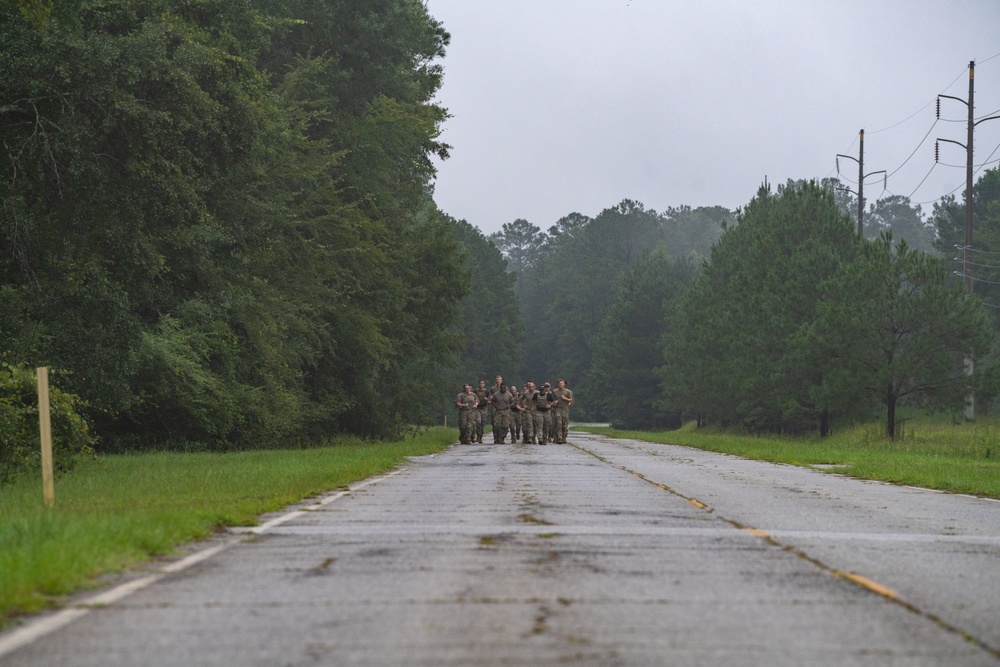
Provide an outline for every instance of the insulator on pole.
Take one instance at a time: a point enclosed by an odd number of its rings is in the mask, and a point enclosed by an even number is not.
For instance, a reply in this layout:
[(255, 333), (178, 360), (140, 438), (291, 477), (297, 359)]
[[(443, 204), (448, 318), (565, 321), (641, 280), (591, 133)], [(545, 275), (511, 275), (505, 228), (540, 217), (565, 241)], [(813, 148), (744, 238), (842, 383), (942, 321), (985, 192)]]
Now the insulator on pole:
[(839, 157), (836, 157), (835, 159), (836, 163), (837, 173), (838, 177), (840, 174), (839, 161)]
[(939, 160), (939, 143), (936, 139), (935, 144), (935, 162), (936, 164)]
[(936, 100), (936, 118), (940, 120), (940, 98), (939, 96)]
[(883, 189), (884, 191), (887, 187), (887, 174), (884, 174), (883, 185)]

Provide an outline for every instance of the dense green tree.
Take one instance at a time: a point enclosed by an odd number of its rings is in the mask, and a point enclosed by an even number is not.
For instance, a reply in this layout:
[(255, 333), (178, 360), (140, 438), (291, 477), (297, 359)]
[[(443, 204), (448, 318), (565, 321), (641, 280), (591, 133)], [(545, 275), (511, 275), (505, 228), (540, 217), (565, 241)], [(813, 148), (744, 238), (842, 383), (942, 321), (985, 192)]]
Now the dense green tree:
[(909, 248), (904, 240), (893, 248), (891, 233), (886, 232), (878, 239), (865, 243), (861, 255), (822, 285), (815, 320), (804, 326), (805, 342), (816, 357), (829, 360), (821, 384), (816, 387), (817, 401), (835, 410), (880, 403), (885, 409), (887, 438), (894, 439), (897, 427), (896, 410), (901, 401), (933, 408), (959, 409), (981, 376), (967, 377), (963, 371), (963, 356), (983, 355), (990, 347), (992, 334), (981, 302), (967, 298), (961, 285), (949, 285), (949, 273), (945, 262)]
[(107, 443), (194, 440), (242, 445), (321, 437), (344, 430), (367, 434), (385, 433), (410, 416), (415, 404), (397, 390), (412, 370), (449, 357), (458, 347), (450, 331), (464, 290), (458, 240), (450, 224), (428, 210), (432, 157), (448, 154), (437, 136), (446, 112), (431, 101), (442, 78), (437, 64), (449, 37), (418, 0), (241, 3), (233, 0), (113, 0), (82, 5), (74, 29), (39, 28), (8, 5), (0, 9), (0, 123), (4, 160), (0, 161), (0, 237), (7, 252), (0, 258), (0, 341), (13, 362), (67, 367), (70, 388), (87, 400)]
[(678, 426), (679, 411), (660, 407), (662, 392), (659, 372), (663, 362), (663, 338), (670, 335), (673, 317), (678, 299), (698, 268), (692, 256), (674, 260), (662, 243), (621, 273), (616, 282), (616, 292), (599, 331), (593, 341), (593, 364), (589, 372), (586, 385), (596, 393), (587, 399), (616, 426), (623, 428), (644, 428)]
[(788, 344), (801, 325), (813, 319), (820, 283), (831, 276), (857, 252), (857, 237), (848, 217), (839, 211), (831, 193), (819, 184), (812, 182), (774, 194), (765, 186), (737, 216), (738, 224), (728, 229), (712, 249), (710, 258), (681, 300), (677, 315), (677, 332), (667, 340), (667, 362), (664, 368), (664, 399), (692, 413), (761, 430), (800, 430), (817, 423), (825, 430), (825, 410), (815, 402), (810, 390), (824, 377), (824, 366), (804, 365)]
[(468, 294), (458, 303), (459, 317), (455, 330), (461, 349), (456, 361), (445, 375), (447, 392), (446, 410), (452, 412), (451, 400), (465, 382), (475, 385), (480, 378), (492, 385), (492, 377), (499, 373), (507, 375), (516, 372), (520, 365), (524, 332), (514, 288), (515, 275), (507, 270), (507, 262), (492, 241), (465, 220), (458, 220), (448, 217), (462, 245), (464, 263), (467, 273)]
[[(931, 221), (935, 228), (937, 236), (934, 246), (945, 258), (961, 256), (965, 241), (965, 229), (966, 209), (963, 191), (963, 201), (959, 201), (951, 194), (934, 203)], [(984, 222), (989, 215), (994, 202), (1000, 201), (1000, 168), (994, 168), (983, 173), (974, 184), (972, 197), (973, 211), (973, 237), (974, 247), (978, 247), (978, 231), (983, 228)]]
[(920, 205), (912, 205), (908, 197), (894, 195), (878, 200), (870, 206), (865, 218), (864, 234), (867, 239), (876, 239), (886, 232), (891, 232), (893, 237), (906, 242), (908, 247), (915, 251), (936, 254), (934, 243), (936, 239), (934, 226), (924, 221)]
[[(143, 412), (143, 404), (153, 400), (142, 380), (156, 373), (157, 337), (169, 333), (187, 350), (173, 360), (198, 358), (204, 368), (225, 362), (178, 330), (189, 321), (179, 312), (188, 303), (213, 306), (226, 289), (228, 301), (248, 301), (248, 280), (233, 270), (233, 257), (245, 260), (258, 239), (242, 197), (233, 195), (257, 172), (276, 110), (252, 61), (265, 36), (267, 21), (244, 5), (223, 1), (199, 6), (156, 3), (115, 3), (81, 9), (78, 30), (39, 30), (7, 13), (0, 22), (5, 52), (0, 75), (1, 97), (13, 101), (3, 107), (4, 170), (0, 229), (12, 252), (0, 264), (0, 300), (6, 313), (4, 339), (21, 360), (73, 369), (67, 380), (104, 416)], [(211, 317), (196, 316), (197, 327), (218, 343), (228, 339), (226, 315), (213, 310)], [(184, 419), (192, 416), (192, 429), (204, 433), (217, 427), (196, 424), (198, 409), (180, 409)], [(206, 397), (196, 389), (189, 395), (196, 403)], [(238, 381), (228, 386), (239, 393)]]
[(545, 233), (526, 221), (515, 221), (491, 237), (504, 253), (508, 266), (517, 276), (516, 291), (526, 332), (520, 377), (541, 380), (564, 376), (580, 394), (573, 413), (579, 417), (604, 418), (602, 401), (589, 402), (584, 396), (598, 396), (604, 389), (590, 379), (593, 342), (615, 297), (615, 281), (621, 273), (659, 244), (664, 244), (669, 255), (678, 258), (692, 252), (698, 255), (706, 254), (732, 218), (732, 213), (721, 207), (696, 208), (678, 207), (659, 214), (629, 199), (591, 218), (575, 212), (563, 217)]
[[(607, 209), (571, 234), (559, 239), (544, 261), (526, 276), (524, 290), (525, 310), (521, 313), (528, 327), (525, 362), (522, 375), (536, 379), (544, 378), (553, 381), (563, 376), (574, 390), (579, 390), (581, 398), (575, 405), (576, 414), (594, 416), (593, 409), (582, 397), (592, 392), (585, 382), (591, 363), (591, 340), (598, 330), (613, 297), (615, 278), (661, 239), (663, 234), (658, 215), (635, 201), (625, 200), (617, 206)], [(526, 312), (529, 305), (542, 305), (541, 311)]]
[[(1000, 257), (1000, 168), (985, 171), (973, 187), (973, 228), (972, 273), (974, 280), (974, 292), (992, 310), (995, 328), (1000, 328)], [(959, 282), (964, 271), (964, 244), (965, 206), (950, 196), (935, 204), (933, 218), (940, 236), (936, 245), (954, 273), (954, 280)]]
[(508, 270), (516, 274), (520, 274), (534, 265), (539, 253), (545, 242), (546, 236), (538, 227), (523, 219), (518, 219), (511, 223), (504, 223), (501, 230), (490, 235), (490, 239), (500, 251), (508, 264)]

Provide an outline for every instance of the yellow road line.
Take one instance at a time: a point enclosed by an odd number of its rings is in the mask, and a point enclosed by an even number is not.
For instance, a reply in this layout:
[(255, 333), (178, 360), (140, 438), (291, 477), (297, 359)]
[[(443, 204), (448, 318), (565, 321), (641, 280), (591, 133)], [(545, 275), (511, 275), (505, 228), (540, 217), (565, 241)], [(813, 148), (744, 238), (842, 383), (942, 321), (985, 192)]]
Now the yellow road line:
[(898, 596), (894, 591), (863, 576), (855, 573), (848, 573), (837, 571), (833, 571), (834, 576), (846, 579), (855, 583), (869, 590), (892, 600), (897, 600)]

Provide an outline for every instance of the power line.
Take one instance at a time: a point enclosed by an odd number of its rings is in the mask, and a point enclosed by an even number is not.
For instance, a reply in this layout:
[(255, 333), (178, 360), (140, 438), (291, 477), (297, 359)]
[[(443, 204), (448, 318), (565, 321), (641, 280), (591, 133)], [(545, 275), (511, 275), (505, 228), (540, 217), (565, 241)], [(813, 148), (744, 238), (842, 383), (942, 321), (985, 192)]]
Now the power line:
[(938, 163), (936, 162), (932, 164), (930, 169), (913, 191), (908, 197), (908, 199), (912, 199), (912, 198), (915, 193), (923, 184), (934, 170)]
[(896, 173), (913, 157), (929, 136), (929, 135), (933, 130), (937, 123), (938, 119), (936, 119), (923, 138), (918, 144), (917, 146), (900, 166), (887, 175), (887, 178), (892, 176)]
[[(992, 269), (1000, 269), (1000, 266), (992, 264), (986, 264), (974, 262), (970, 262), (971, 265), (981, 268)], [(960, 257), (954, 257), (949, 261), (956, 262), (964, 262), (964, 259)], [(976, 250), (976, 252), (986, 252)]]
[[(882, 129), (869, 132), (869, 134), (875, 134), (887, 131), (895, 128), (916, 116), (930, 106), (936, 101), (931, 99), (931, 101), (906, 118), (894, 124)], [(968, 70), (967, 66), (956, 76), (954, 80), (945, 87), (944, 90), (948, 89), (963, 77)]]
[(995, 58), (1000, 57), (1000, 53), (998, 53), (991, 56), (980, 62), (980, 65), (991, 60)]
[[(992, 164), (1000, 162), (1000, 158), (987, 162), (981, 163), (977, 165), (974, 165), (974, 167), (979, 168)], [(957, 168), (966, 168), (967, 165), (961, 165), (946, 163), (939, 163), (941, 166)]]

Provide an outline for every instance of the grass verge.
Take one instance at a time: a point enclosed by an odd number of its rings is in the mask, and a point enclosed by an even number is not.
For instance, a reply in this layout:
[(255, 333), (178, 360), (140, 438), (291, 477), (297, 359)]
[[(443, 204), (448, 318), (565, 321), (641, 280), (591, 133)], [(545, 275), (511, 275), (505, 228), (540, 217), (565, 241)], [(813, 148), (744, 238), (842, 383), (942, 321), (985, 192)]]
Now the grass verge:
[(408, 457), (436, 452), (457, 441), (457, 429), (436, 427), (398, 442), (341, 441), (325, 448), (224, 453), (155, 453), (104, 457), (96, 461), (84, 461), (71, 472), (56, 480), (56, 507), (47, 510), (43, 505), (40, 480), (24, 479), (0, 488), (0, 626), (15, 616), (57, 605), (60, 597), (95, 584), (98, 575), (128, 569), (149, 558), (167, 554), (181, 544), (209, 535), (225, 526), (256, 525), (258, 515), (398, 467)]
[(829, 471), (861, 478), (996, 498), (1000, 498), (1000, 423), (984, 420), (963, 425), (931, 418), (909, 422), (903, 436), (894, 441), (886, 441), (880, 424), (859, 425), (823, 439), (816, 437), (754, 436), (711, 427), (699, 429), (691, 423), (678, 430), (658, 432), (626, 431), (607, 428), (580, 428), (586, 431), (621, 438), (627, 438), (656, 443), (683, 445), (760, 460), (806, 466), (837, 466)]

